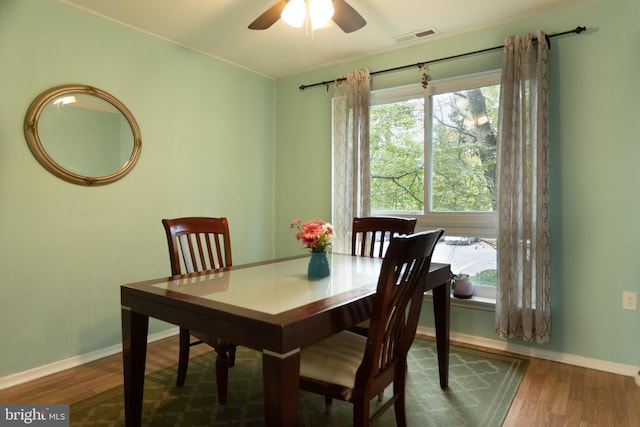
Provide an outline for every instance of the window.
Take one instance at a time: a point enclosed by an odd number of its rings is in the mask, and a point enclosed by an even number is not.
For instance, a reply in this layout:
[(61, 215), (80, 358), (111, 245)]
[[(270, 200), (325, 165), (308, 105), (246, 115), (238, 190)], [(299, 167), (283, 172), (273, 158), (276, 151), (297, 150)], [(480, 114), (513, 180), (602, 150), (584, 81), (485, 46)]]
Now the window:
[(486, 294), (485, 286), (493, 287), (486, 296), (495, 296), (496, 272), (496, 152), (500, 71), (447, 80), (430, 82), (426, 90), (420, 85), (376, 91), (372, 92), (370, 120), (371, 170), (371, 208), (374, 215), (397, 215), (418, 217), (419, 228), (443, 227), (446, 231), (445, 238), (439, 243), (434, 254), (434, 262), (446, 262), (452, 264), (452, 272), (470, 274), (479, 294)]

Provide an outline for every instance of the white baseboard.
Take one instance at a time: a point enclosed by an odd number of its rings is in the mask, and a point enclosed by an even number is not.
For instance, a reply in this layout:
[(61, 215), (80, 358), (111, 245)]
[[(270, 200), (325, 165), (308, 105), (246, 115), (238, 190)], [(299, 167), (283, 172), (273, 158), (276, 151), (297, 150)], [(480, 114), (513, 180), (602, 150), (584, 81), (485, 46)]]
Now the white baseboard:
[[(596, 359), (570, 354), (535, 348), (523, 345), (514, 344), (507, 341), (490, 339), (470, 335), (451, 332), (449, 337), (453, 341), (457, 341), (465, 343), (509, 352), (568, 364), (612, 373), (627, 376), (635, 377), (636, 384), (640, 386), (640, 376), (639, 367)], [(419, 326), (417, 333), (433, 337), (435, 337), (435, 329), (430, 327), (425, 327)]]
[[(122, 345), (118, 344), (107, 348), (102, 349), (89, 353), (69, 358), (7, 376), (0, 379), (0, 389), (4, 389), (16, 385), (33, 380), (87, 363), (118, 353), (122, 351)], [(172, 328), (165, 331), (153, 334), (148, 337), (148, 342), (152, 342), (178, 334), (178, 328)]]

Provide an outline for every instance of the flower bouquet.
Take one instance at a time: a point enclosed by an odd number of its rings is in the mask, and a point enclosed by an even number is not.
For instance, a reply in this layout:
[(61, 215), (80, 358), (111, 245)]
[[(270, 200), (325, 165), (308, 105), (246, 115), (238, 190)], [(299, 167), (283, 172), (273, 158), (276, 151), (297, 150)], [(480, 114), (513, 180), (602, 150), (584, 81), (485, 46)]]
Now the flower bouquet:
[(332, 225), (321, 219), (310, 220), (303, 223), (301, 218), (291, 221), (289, 229), (297, 228), (298, 230), (295, 236), (297, 240), (301, 241), (307, 248), (311, 249), (311, 252), (326, 252), (331, 245), (334, 231)]
[(330, 266), (327, 257), (327, 251), (331, 245), (334, 231), (332, 225), (320, 219), (311, 220), (303, 223), (301, 219), (295, 219), (290, 224), (290, 229), (297, 228), (298, 231), (295, 236), (297, 240), (301, 241), (305, 246), (311, 250), (311, 256), (308, 267), (308, 278), (312, 280), (324, 278), (330, 275)]

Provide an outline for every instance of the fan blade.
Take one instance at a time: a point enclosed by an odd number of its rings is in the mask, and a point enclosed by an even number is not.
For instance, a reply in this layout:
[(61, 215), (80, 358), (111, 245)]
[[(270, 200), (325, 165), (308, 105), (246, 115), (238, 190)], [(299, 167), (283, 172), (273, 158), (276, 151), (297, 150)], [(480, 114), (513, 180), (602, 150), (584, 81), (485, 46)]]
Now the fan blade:
[(367, 21), (352, 7), (344, 0), (333, 0), (334, 11), (333, 21), (346, 33), (353, 32), (365, 26)]
[(263, 30), (268, 28), (280, 19), (282, 11), (286, 5), (287, 0), (279, 0), (278, 2), (268, 9), (256, 19), (248, 26), (249, 29), (258, 30)]

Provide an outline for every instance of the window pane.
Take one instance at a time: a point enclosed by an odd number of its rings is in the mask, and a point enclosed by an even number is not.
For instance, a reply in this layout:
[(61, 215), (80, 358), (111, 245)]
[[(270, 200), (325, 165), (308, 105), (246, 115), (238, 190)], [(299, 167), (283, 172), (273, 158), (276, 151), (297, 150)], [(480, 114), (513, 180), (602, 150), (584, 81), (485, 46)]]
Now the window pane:
[(465, 236), (445, 236), (436, 246), (432, 259), (433, 262), (451, 264), (451, 271), (455, 274), (469, 274), (471, 280), (475, 285), (496, 286), (497, 268), (496, 269), (497, 262), (496, 239), (483, 239)]
[(431, 149), (432, 163), (431, 184), (431, 212), (492, 212), (496, 210), (496, 145), (499, 93), (499, 85), (488, 86), (439, 94), (431, 96)]
[(384, 104), (371, 107), (370, 114), (371, 183), (371, 208), (375, 211), (402, 211), (423, 212), (424, 206), (424, 98), (416, 98), (404, 101)]

